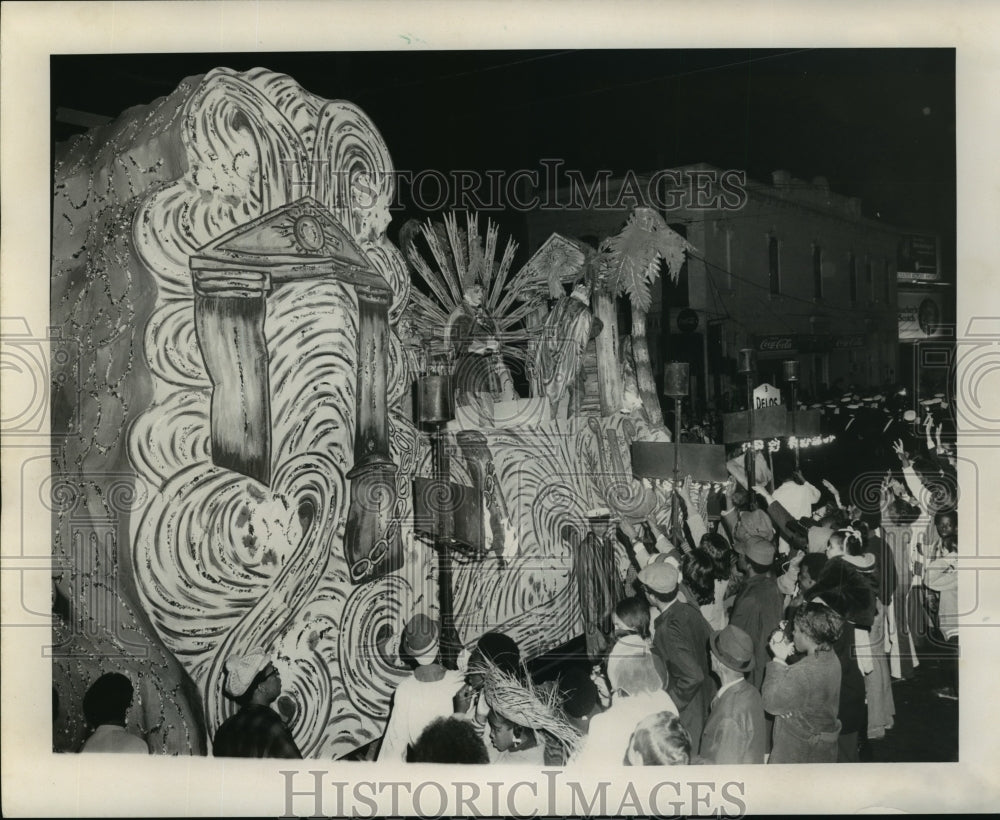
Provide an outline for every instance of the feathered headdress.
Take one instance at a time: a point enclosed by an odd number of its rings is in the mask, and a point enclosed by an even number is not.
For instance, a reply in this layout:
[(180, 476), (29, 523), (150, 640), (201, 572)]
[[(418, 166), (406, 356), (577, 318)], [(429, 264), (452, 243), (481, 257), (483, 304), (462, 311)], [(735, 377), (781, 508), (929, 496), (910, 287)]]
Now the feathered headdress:
[(498, 260), (499, 226), (487, 219), (485, 238), (480, 234), (478, 216), (468, 212), (463, 228), (455, 213), (447, 213), (443, 223), (408, 221), (400, 231), (400, 245), (419, 284), (410, 290), (410, 298), (406, 312), (420, 338), (431, 340), (441, 338), (451, 316), (462, 306), (464, 296), (474, 285), (483, 288), (482, 309), (497, 324), (497, 336), (507, 356), (523, 360), (526, 355), (527, 342), (533, 332), (526, 327), (525, 320), (544, 306), (548, 288), (545, 271), (534, 265), (526, 265), (515, 275), (511, 270), (518, 244), (509, 238)]

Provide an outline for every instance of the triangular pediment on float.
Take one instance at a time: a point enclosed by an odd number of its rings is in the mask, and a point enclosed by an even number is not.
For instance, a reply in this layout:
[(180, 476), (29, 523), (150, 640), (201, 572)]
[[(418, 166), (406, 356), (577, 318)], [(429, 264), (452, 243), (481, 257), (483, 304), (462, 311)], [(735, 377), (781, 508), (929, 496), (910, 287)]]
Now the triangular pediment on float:
[(304, 197), (235, 228), (204, 246), (190, 260), (191, 271), (266, 271), (274, 283), (329, 274), (360, 274), (377, 275), (357, 244), (342, 225), (314, 198)]

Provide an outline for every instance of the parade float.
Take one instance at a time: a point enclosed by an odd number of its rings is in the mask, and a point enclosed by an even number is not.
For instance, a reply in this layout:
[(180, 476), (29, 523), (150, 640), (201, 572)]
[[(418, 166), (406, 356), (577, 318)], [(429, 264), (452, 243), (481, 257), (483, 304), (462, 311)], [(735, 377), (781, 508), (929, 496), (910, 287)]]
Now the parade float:
[[(375, 124), (351, 102), (320, 100), (286, 76), (261, 69), (241, 73), (222, 68), (184, 81), (174, 92), (56, 148), (50, 314), (57, 335), (52, 370), (53, 685), (60, 704), (52, 736), (55, 751), (76, 751), (85, 735), (79, 704), (88, 685), (103, 671), (125, 672), (138, 690), (130, 722), (160, 754), (209, 754), (212, 732), (236, 707), (222, 695), (225, 658), (260, 647), (273, 654), (285, 688), (276, 705), (306, 757), (339, 758), (380, 737), (395, 686), (408, 671), (398, 655), (401, 627), (418, 611), (443, 620), (453, 654), (488, 630), (503, 630), (531, 659), (583, 634), (597, 652), (608, 623), (582, 611), (580, 598), (618, 593), (594, 588), (595, 573), (622, 577), (631, 558), (611, 534), (610, 522), (632, 526), (670, 512), (671, 487), (686, 456), (673, 454), (672, 467), (633, 472), (636, 441), (670, 446), (643, 333), (652, 284), (660, 274), (677, 277), (687, 246), (652, 209), (636, 209), (621, 232), (595, 247), (555, 234), (515, 270), (516, 245), (475, 213), (448, 213), (402, 227), (398, 247), (387, 238), (393, 192), (393, 162)], [(620, 333), (615, 302), (622, 296), (632, 308), (631, 333)], [(709, 479), (693, 492), (703, 507)]]

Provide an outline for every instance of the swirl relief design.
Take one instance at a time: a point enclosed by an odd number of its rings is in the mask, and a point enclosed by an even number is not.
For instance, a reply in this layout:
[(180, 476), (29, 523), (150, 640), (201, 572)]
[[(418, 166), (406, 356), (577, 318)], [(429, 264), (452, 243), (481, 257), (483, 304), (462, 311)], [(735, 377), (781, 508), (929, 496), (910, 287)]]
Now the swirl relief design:
[[(214, 239), (307, 195), (337, 217), (389, 288), (389, 317), (399, 316), (410, 287), (399, 251), (385, 238), (392, 181), (389, 153), (373, 124), (354, 105), (315, 98), (288, 77), (260, 69), (242, 74), (219, 68), (164, 103), (170, 109), (149, 114), (164, 130), (138, 151), (166, 145), (183, 159), (175, 169), (135, 195), (129, 247), (152, 285), (148, 312), (137, 329), (139, 363), (151, 384), (146, 403), (126, 427), (128, 467), (149, 491), (146, 503), (129, 521), (127, 538), (138, 600), (158, 638), (181, 663), (199, 691), (209, 735), (235, 707), (222, 694), (224, 662), (228, 656), (260, 646), (274, 653), (286, 687), (278, 706), (306, 756), (337, 757), (379, 735), (392, 691), (403, 670), (376, 647), (413, 608), (410, 578), (406, 572), (353, 589), (342, 548), (355, 440), (358, 298), (353, 289), (333, 279), (290, 282), (268, 294), (262, 323), (267, 347), (271, 436), (268, 485), (213, 464), (209, 402), (212, 387), (196, 330), (190, 258)], [(394, 409), (412, 381), (408, 360), (391, 328), (387, 340), (387, 402)], [(414, 443), (409, 422), (395, 409), (389, 415), (391, 456), (404, 464)], [(408, 480), (396, 478), (398, 521), (407, 521)], [(370, 196), (363, 202), (345, 199), (351, 178), (363, 178)], [(294, 239), (308, 249), (318, 235), (303, 219)], [(137, 150), (128, 129), (118, 153)]]
[[(437, 610), (435, 552), (413, 537), (413, 477), (429, 474), (427, 446), (410, 421), (408, 407), (415, 363), (396, 333), (411, 289), (403, 256), (386, 238), (393, 182), (389, 152), (373, 123), (353, 104), (314, 97), (288, 77), (261, 69), (243, 73), (218, 68), (146, 108), (130, 109), (104, 133), (71, 145), (58, 164), (53, 249), (53, 322), (82, 346), (60, 366), (53, 408), (60, 498), (72, 490), (73, 509), (107, 517), (113, 526), (96, 535), (85, 567), (67, 504), (53, 502), (54, 555), (70, 569), (56, 580), (57, 592), (70, 600), (70, 625), (103, 582), (87, 566), (114, 566), (116, 623), (124, 633), (74, 643), (76, 650), (117, 652), (114, 667), (141, 679), (142, 727), (165, 753), (206, 753), (214, 730), (235, 708), (221, 692), (226, 657), (260, 647), (272, 652), (286, 688), (276, 704), (306, 757), (337, 758), (380, 736), (396, 684), (407, 673), (398, 659), (399, 632), (412, 614)], [(383, 485), (373, 485), (397, 527), (403, 558), (389, 574), (360, 583), (344, 555), (352, 495), (359, 385), (366, 296), (341, 279), (294, 279), (271, 288), (261, 272), (262, 309), (256, 314), (262, 332), (270, 415), (266, 483), (213, 463), (212, 385), (197, 330), (191, 260), (209, 243), (306, 197), (337, 221), (386, 287), (388, 331), (377, 339), (385, 380), (374, 400), (384, 402), (395, 495), (387, 503)], [(504, 538), (481, 562), (455, 564), (455, 609), (461, 635), (468, 643), (490, 628), (510, 632), (530, 658), (581, 632), (579, 604), (570, 577), (572, 532), (585, 533), (584, 511), (599, 504), (638, 514), (651, 503), (648, 492), (631, 481), (623, 421), (583, 419), (532, 428), (483, 431), (492, 457), (477, 467)], [(95, 670), (70, 659), (55, 661), (57, 682), (78, 701)], [(322, 230), (302, 219), (290, 239), (308, 251), (322, 248)], [(456, 450), (452, 480), (470, 488), (474, 472)], [(123, 480), (136, 500), (119, 512), (108, 507)], [(73, 725), (55, 745), (68, 751), (79, 741), (82, 727)]]

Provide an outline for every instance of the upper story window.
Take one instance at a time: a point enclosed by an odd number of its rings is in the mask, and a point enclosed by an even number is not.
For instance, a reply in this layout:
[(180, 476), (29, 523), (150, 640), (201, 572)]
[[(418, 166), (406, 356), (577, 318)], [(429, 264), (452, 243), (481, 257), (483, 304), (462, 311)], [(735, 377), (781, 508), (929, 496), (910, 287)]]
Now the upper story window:
[(877, 296), (876, 296), (872, 262), (869, 257), (866, 261), (865, 275), (866, 285), (868, 292), (868, 297), (871, 302), (875, 302), (877, 300)]
[(820, 245), (814, 244), (812, 250), (813, 295), (815, 299), (822, 299), (823, 295), (822, 264), (822, 249)]
[(770, 235), (768, 240), (769, 287), (771, 295), (776, 295), (780, 294), (780, 275), (779, 242), (776, 236)]
[(891, 296), (891, 279), (890, 264), (888, 260), (884, 260), (884, 276), (883, 280), (884, 300), (887, 305), (890, 302)]

